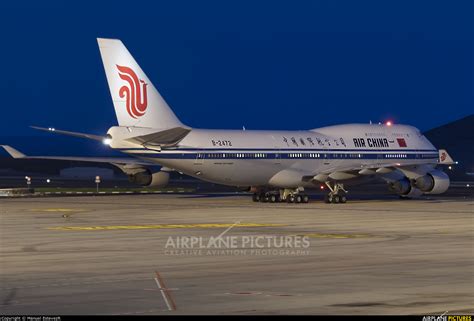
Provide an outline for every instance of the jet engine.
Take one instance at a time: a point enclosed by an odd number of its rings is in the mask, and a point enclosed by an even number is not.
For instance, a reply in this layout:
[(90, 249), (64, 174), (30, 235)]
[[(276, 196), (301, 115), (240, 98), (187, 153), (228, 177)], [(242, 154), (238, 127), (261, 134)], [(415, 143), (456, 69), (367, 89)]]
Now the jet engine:
[(411, 183), (409, 179), (405, 177), (399, 180), (390, 182), (388, 186), (390, 191), (400, 195), (405, 195), (409, 194), (412, 189)]
[(439, 194), (443, 193), (448, 189), (450, 182), (448, 175), (442, 171), (438, 170), (434, 170), (424, 175), (412, 180), (406, 177), (395, 181), (389, 182), (389, 190), (393, 192), (402, 196), (406, 196), (411, 197), (418, 196), (422, 194)]
[(390, 182), (389, 185), (389, 190), (405, 198), (415, 198), (420, 196), (424, 193), (421, 190), (413, 186), (409, 179), (405, 177), (399, 180)]
[(450, 184), (450, 180), (448, 175), (442, 171), (438, 170), (435, 170), (430, 172), (423, 176), (417, 178), (414, 182), (414, 186), (422, 191), (427, 194), (439, 194), (443, 193), (448, 189)]
[(148, 169), (144, 169), (146, 170), (138, 172), (128, 175), (130, 182), (138, 185), (150, 187), (164, 187), (168, 184), (170, 173), (161, 171), (153, 172)]

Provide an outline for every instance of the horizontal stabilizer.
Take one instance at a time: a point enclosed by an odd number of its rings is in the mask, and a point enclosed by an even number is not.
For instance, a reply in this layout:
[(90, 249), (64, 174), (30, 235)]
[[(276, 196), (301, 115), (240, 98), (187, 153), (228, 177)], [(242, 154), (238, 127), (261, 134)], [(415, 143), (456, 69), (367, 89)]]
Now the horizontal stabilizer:
[(179, 143), (191, 130), (186, 128), (178, 127), (173, 128), (154, 133), (140, 136), (133, 137), (126, 140), (131, 142), (140, 144), (144, 146), (173, 146)]
[(71, 136), (77, 137), (90, 139), (99, 141), (103, 141), (106, 137), (97, 135), (83, 133), (68, 131), (60, 130), (53, 128), (46, 128), (34, 126), (30, 126), (31, 128), (52, 133), (54, 133)]

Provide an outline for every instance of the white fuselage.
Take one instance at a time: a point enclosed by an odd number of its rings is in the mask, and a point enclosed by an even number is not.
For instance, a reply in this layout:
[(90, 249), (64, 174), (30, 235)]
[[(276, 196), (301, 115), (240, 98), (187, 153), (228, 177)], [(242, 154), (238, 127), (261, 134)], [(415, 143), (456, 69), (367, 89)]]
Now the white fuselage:
[(415, 127), (404, 125), (358, 124), (350, 124), (325, 127), (311, 130), (299, 131), (214, 130), (194, 129), (174, 147), (161, 149), (144, 147), (124, 140), (125, 138), (156, 131), (151, 129), (112, 127), (109, 132), (113, 138), (111, 147), (131, 155), (184, 173), (203, 180), (226, 185), (239, 186), (312, 187), (314, 183), (301, 181), (301, 177), (341, 171), (367, 168), (393, 164), (400, 166), (407, 164), (435, 164), (438, 157), (438, 151)]

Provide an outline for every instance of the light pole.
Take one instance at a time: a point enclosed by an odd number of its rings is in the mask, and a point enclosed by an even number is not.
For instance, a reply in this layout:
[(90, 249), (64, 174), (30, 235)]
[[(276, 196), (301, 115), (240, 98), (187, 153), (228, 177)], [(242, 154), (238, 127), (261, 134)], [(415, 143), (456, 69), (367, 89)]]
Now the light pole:
[(27, 184), (27, 188), (30, 189), (31, 187), (31, 177), (27, 176), (25, 176), (26, 184)]
[(99, 191), (99, 185), (101, 181), (100, 176), (96, 176), (95, 178), (96, 188), (96, 192), (98, 195)]

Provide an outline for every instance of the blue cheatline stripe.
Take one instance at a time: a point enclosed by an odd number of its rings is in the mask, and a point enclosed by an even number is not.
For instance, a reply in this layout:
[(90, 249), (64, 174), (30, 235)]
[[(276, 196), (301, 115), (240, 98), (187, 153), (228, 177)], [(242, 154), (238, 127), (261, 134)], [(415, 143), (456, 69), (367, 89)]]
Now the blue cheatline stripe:
[[(346, 152), (382, 152), (386, 153), (393, 152), (403, 153), (408, 152), (434, 152), (438, 153), (438, 150), (424, 149), (312, 149), (310, 148), (306, 149), (274, 148), (183, 148), (177, 147), (179, 148), (171, 148), (163, 149), (163, 151), (185, 151), (208, 152), (226, 152), (233, 151), (231, 152), (246, 151), (277, 151), (282, 152), (301, 153), (314, 152), (319, 153)], [(144, 150), (153, 151), (153, 149), (139, 148), (115, 148), (115, 150), (124, 151), (131, 151)]]
[(404, 160), (405, 159), (438, 159), (438, 154), (430, 153), (432, 154), (407, 153), (398, 155), (396, 154), (368, 154), (360, 153), (352, 154), (330, 153), (317, 153), (169, 153), (171, 152), (161, 153), (134, 153), (131, 155), (135, 156), (166, 159), (196, 159), (219, 160), (233, 159), (240, 160), (248, 159), (257, 160), (300, 159), (312, 160), (339, 159), (351, 160), (364, 159)]

